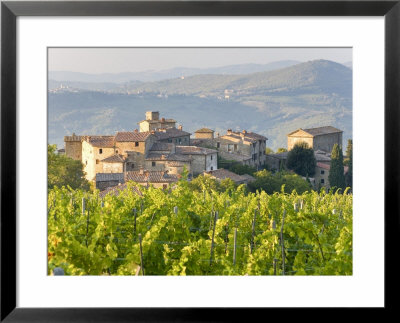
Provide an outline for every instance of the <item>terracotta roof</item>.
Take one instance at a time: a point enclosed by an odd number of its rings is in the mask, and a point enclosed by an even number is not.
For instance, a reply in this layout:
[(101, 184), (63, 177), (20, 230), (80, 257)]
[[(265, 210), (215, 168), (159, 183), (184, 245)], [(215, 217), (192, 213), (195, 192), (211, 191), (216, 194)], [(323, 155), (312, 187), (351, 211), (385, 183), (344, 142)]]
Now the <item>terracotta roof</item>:
[(298, 132), (300, 132), (302, 131), (313, 137), (321, 135), (329, 134), (334, 133), (342, 133), (343, 131), (338, 129), (331, 126), (325, 126), (321, 127), (305, 129), (300, 128), (288, 134), (287, 136), (290, 136)]
[(96, 176), (96, 182), (113, 181), (118, 181), (121, 183), (125, 182), (124, 181), (124, 174), (122, 173), (97, 173)]
[(171, 138), (176, 138), (186, 136), (190, 136), (190, 133), (189, 133), (185, 131), (174, 128), (169, 128), (165, 129), (160, 129), (156, 131), (155, 132), (155, 136), (156, 136), (158, 140), (163, 140)]
[(232, 131), (231, 133), (221, 136), (224, 137), (231, 137), (236, 139), (240, 139), (249, 142), (254, 142), (260, 140), (267, 140), (267, 138), (266, 137), (253, 132), (248, 132), (244, 130), (241, 132), (236, 132)]
[[(316, 166), (324, 169), (329, 170), (330, 170), (330, 166), (331, 168), (330, 164), (320, 163), (322, 162), (317, 162)], [(344, 173), (346, 174), (348, 171), (348, 166), (344, 166)]]
[(114, 155), (108, 157), (102, 160), (102, 162), (111, 163), (124, 163), (124, 157), (122, 155), (118, 154), (114, 154)]
[(87, 141), (89, 143), (94, 147), (107, 148), (113, 148), (114, 146), (114, 136), (83, 136), (83, 139)]
[(221, 168), (221, 169), (214, 170), (206, 172), (204, 173), (210, 176), (220, 180), (224, 179), (229, 178), (236, 182), (243, 182), (247, 180), (246, 178), (242, 176), (225, 169)]
[(117, 132), (116, 136), (115, 137), (115, 141), (120, 142), (142, 142), (146, 140), (151, 134), (151, 132)]
[(140, 183), (156, 183), (175, 182), (179, 180), (178, 176), (173, 174), (168, 174), (168, 172), (162, 171), (149, 171), (145, 170), (143, 171), (130, 171), (125, 173), (125, 181), (132, 181)]
[(176, 146), (176, 152), (177, 154), (190, 155), (206, 155), (210, 154), (217, 153), (217, 150), (202, 147), (192, 146)]
[(208, 128), (203, 128), (196, 130), (195, 133), (214, 133), (214, 131)]
[[(104, 198), (107, 194), (109, 194), (117, 196), (124, 190), (128, 187), (126, 183), (124, 184), (118, 185), (113, 187), (109, 187), (106, 189), (100, 192), (99, 195), (100, 198)], [(142, 196), (142, 194), (140, 190), (135, 186), (134, 186), (131, 188), (134, 193), (140, 196)]]

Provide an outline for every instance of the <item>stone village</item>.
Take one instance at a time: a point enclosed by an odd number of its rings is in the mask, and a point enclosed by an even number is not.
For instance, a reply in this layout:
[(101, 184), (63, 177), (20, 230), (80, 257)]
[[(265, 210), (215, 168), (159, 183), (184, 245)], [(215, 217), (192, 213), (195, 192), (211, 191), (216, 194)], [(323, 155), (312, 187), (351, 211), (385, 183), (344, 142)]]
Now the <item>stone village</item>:
[[(266, 137), (255, 133), (246, 131), (236, 132), (228, 129), (225, 135), (221, 135), (208, 128), (203, 128), (195, 131), (194, 138), (180, 126), (176, 127), (177, 120), (161, 118), (158, 111), (147, 111), (144, 120), (138, 122), (139, 128), (129, 132), (118, 132), (114, 135), (73, 135), (64, 137), (65, 148), (59, 151), (69, 157), (82, 162), (87, 180), (94, 183), (96, 187), (104, 194), (116, 188), (122, 188), (127, 181), (133, 181), (145, 186), (151, 185), (155, 187), (166, 188), (172, 183), (178, 181), (185, 168), (189, 172), (189, 179), (202, 174), (220, 180), (228, 177), (238, 184), (245, 184), (254, 179), (251, 175), (239, 175), (224, 169), (218, 169), (218, 156), (224, 159), (253, 167), (258, 170), (267, 167), (272, 170), (278, 170), (285, 166), (287, 152), (276, 154), (266, 154)], [(312, 180), (312, 184), (329, 187), (328, 179), (330, 164), (330, 153), (334, 144), (342, 145), (342, 131), (330, 126), (310, 129), (299, 129), (287, 135), (288, 139), (288, 150), (292, 149), (295, 144), (300, 141), (305, 141), (314, 151), (317, 163), (315, 176)]]

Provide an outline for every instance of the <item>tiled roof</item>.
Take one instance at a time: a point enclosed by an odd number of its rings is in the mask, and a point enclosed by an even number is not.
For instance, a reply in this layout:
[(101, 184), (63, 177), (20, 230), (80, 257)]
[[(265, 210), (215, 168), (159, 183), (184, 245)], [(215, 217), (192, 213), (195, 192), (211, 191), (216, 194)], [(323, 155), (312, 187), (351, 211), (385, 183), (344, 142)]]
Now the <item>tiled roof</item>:
[[(320, 163), (322, 162), (317, 162), (316, 166), (324, 169), (329, 170), (330, 170), (330, 166), (331, 168), (330, 164)], [(345, 175), (348, 171), (348, 166), (344, 166), (344, 173)]]
[(172, 150), (174, 145), (170, 143), (156, 142), (152, 145), (152, 146), (150, 150), (153, 151), (170, 151)]
[(146, 160), (153, 161), (161, 160), (170, 161), (181, 161), (186, 162), (191, 161), (191, 158), (187, 156), (180, 154), (167, 154), (155, 153), (151, 152), (147, 154), (146, 159)]
[(94, 147), (107, 148), (113, 148), (114, 146), (114, 136), (83, 136), (83, 139), (87, 141), (89, 143)]
[(121, 183), (125, 182), (124, 181), (124, 174), (122, 173), (97, 173), (96, 176), (96, 182), (113, 181), (118, 181)]
[(155, 131), (155, 136), (156, 136), (158, 140), (163, 140), (171, 138), (176, 138), (186, 136), (190, 136), (190, 133), (189, 133), (185, 131), (174, 128), (168, 128), (166, 129), (162, 129)]
[(290, 136), (298, 132), (302, 132), (302, 131), (313, 137), (316, 136), (334, 133), (342, 133), (343, 131), (338, 129), (331, 126), (324, 126), (322, 127), (321, 127), (305, 129), (300, 128), (288, 134), (287, 136)]
[[(99, 195), (100, 198), (104, 198), (107, 194), (109, 194), (117, 196), (124, 190), (127, 189), (128, 186), (127, 183), (112, 187), (108, 187), (108, 188), (100, 192)], [(134, 186), (131, 188), (134, 193), (140, 196), (142, 196), (142, 194), (140, 190), (135, 186)]]
[(168, 174), (168, 172), (162, 171), (149, 171), (145, 170), (143, 171), (130, 171), (125, 173), (125, 181), (132, 181), (140, 183), (156, 183), (175, 182), (179, 180), (178, 176), (173, 174)]
[(248, 179), (242, 176), (225, 169), (221, 168), (221, 169), (214, 170), (206, 172), (205, 173), (217, 179), (224, 179), (229, 178), (236, 182), (242, 182)]
[(118, 154), (114, 154), (114, 155), (108, 157), (102, 160), (102, 162), (111, 163), (124, 163), (124, 159), (122, 155)]
[(202, 147), (192, 146), (176, 146), (176, 152), (177, 154), (190, 155), (209, 155), (207, 154), (217, 153), (217, 150)]
[(222, 136), (223, 137), (230, 137), (235, 139), (242, 140), (249, 142), (254, 142), (260, 140), (267, 140), (267, 138), (266, 137), (253, 132), (248, 132), (244, 130), (245, 131), (240, 132), (236, 132), (232, 131), (232, 132)]
[(237, 153), (231, 153), (223, 151), (219, 151), (218, 154), (223, 158), (227, 160), (243, 162), (252, 159), (252, 157), (248, 155), (244, 155)]
[(203, 128), (196, 130), (195, 133), (214, 133), (214, 131), (208, 128)]
[(328, 164), (323, 163), (319, 162), (316, 163), (317, 167), (319, 167), (323, 169), (330, 170), (330, 165)]
[(115, 141), (120, 142), (142, 142), (146, 140), (151, 134), (150, 132), (117, 132), (116, 136), (115, 137)]

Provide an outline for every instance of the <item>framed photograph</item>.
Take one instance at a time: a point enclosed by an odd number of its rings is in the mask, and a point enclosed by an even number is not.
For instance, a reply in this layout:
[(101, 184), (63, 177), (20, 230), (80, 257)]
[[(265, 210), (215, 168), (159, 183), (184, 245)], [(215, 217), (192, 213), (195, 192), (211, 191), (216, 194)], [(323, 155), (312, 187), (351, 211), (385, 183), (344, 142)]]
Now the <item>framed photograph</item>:
[(249, 311), (277, 308), (394, 308), (389, 290), (397, 281), (390, 254), (397, 254), (393, 238), (398, 233), (398, 144), (400, 5), (397, 1), (245, 1), (212, 1), (38, 2), (2, 1), (1, 198), (1, 320), (6, 322), (29, 321), (133, 321), (210, 320), (234, 320), (237, 307)]

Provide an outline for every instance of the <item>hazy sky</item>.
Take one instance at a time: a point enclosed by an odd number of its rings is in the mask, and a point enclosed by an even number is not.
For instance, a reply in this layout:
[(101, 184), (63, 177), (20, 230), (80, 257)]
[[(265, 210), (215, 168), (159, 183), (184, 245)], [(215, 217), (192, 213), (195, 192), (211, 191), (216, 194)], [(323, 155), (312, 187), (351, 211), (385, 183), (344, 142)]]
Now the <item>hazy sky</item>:
[(50, 71), (68, 71), (97, 74), (106, 73), (135, 72), (149, 70), (163, 70), (178, 67), (184, 67), (201, 68), (250, 63), (263, 64), (281, 60), (288, 60), (307, 61), (317, 59), (325, 59), (342, 63), (352, 61), (352, 48), (347, 48), (49, 48), (48, 62)]

